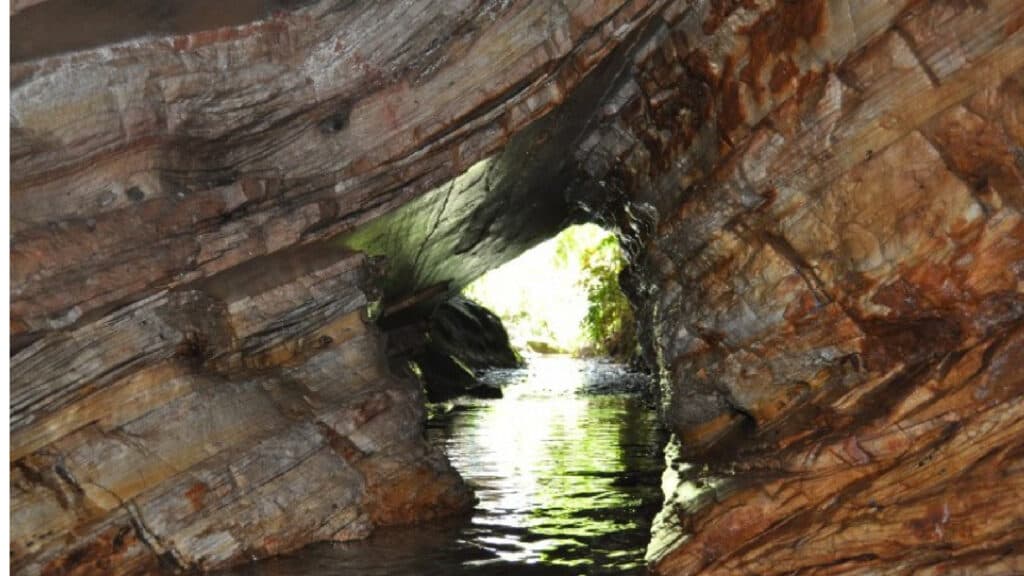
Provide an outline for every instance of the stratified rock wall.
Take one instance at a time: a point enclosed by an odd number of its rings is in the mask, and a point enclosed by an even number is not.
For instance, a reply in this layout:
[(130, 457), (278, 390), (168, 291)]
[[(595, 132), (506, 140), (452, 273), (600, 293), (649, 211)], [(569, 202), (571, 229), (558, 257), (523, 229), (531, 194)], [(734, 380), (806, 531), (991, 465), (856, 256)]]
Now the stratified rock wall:
[[(136, 21), (100, 28), (73, 53), (48, 45), (32, 14), (61, 10), (57, 0), (20, 1), (11, 19), (21, 38), (45, 44), (18, 50), (11, 85), (12, 469), (12, 565), (16, 573), (130, 574), (166, 567), (211, 569), (289, 550), (319, 540), (361, 538), (377, 525), (420, 521), (468, 509), (471, 495), (442, 455), (430, 452), (423, 436), (423, 396), (418, 382), (391, 373), (374, 311), (393, 311), (418, 298), (418, 280), (391, 291), (402, 265), (396, 258), (380, 276), (362, 255), (343, 249), (339, 237), (432, 189), (453, 190), (452, 179), (502, 150), (513, 136), (547, 113), (649, 20), (662, 3), (647, 0), (595, 2), (288, 2), (289, 11), (239, 10), (243, 24), (204, 29), (198, 2), (141, 15), (155, 27), (133, 32)], [(441, 286), (462, 283), (559, 229), (562, 211), (520, 234), (513, 222), (540, 220), (518, 205), (478, 213), (476, 230), (442, 245), (462, 249), (465, 272)], [(524, 158), (547, 137), (540, 131), (513, 148)], [(526, 207), (551, 190), (533, 187), (517, 199)], [(439, 274), (440, 259), (428, 260), (419, 268), (427, 281)], [(429, 206), (428, 214), (444, 215), (444, 206)]]
[(157, 293), (74, 330), (42, 338), (12, 359), (12, 565), (16, 573), (130, 574), (163, 568), (209, 568), (287, 551), (310, 541), (362, 538), (376, 525), (424, 520), (465, 510), (472, 497), (442, 455), (431, 452), (422, 439), (423, 399), (417, 384), (391, 376), (376, 328), (366, 320), (367, 292), (372, 276), (364, 256), (316, 247), (284, 252), (256, 266), (242, 266), (214, 276), (188, 290)]
[[(638, 307), (643, 350), (660, 375), (664, 418), (677, 437), (679, 488), (667, 504), (650, 558), (657, 573), (1023, 573), (1024, 384), (1024, 4), (1016, 0), (624, 0), (565, 2), (335, 2), (324, 0), (236, 26), (150, 36), (15, 63), (12, 70), (12, 528), (16, 573), (141, 573), (165, 566), (213, 568), (291, 549), (313, 540), (358, 538), (379, 524), (420, 520), (466, 508), (469, 494), (448, 465), (421, 439), (422, 393), (413, 381), (390, 372), (373, 309), (394, 322), (393, 345), (421, 342), (428, 312), (471, 279), (574, 221), (590, 218), (617, 229), (631, 263), (624, 285)], [(18, 1), (13, 19), (44, 9), (50, 0)], [(343, 246), (390, 257), (385, 268)]]
[(650, 554), (658, 574), (927, 573), (1016, 573), (1024, 570), (1023, 507), (1015, 495), (1024, 489), (1024, 236), (1021, 195), (1024, 185), (1024, 3), (996, 0), (983, 2), (697, 2), (666, 28), (641, 61), (624, 110), (595, 135), (585, 160), (594, 178), (610, 183), (636, 204), (611, 211), (622, 222), (633, 222), (642, 244), (630, 284), (645, 309), (649, 351), (662, 371), (663, 414), (693, 467), (683, 477), (699, 475), (706, 494), (688, 483), (662, 516), (664, 528)]
[(553, 1), (504, 3), (398, 1), (351, 3), (326, 0), (249, 24), (172, 36), (145, 37), (99, 48), (14, 64), (11, 99), (12, 334), (19, 346), (49, 331), (71, 327), (86, 317), (137, 300), (140, 295), (190, 283), (286, 247), (330, 238), (381, 215), (424, 192), (442, 185), (499, 150), (516, 133), (551, 110), (661, 5), (653, 0), (564, 3)]

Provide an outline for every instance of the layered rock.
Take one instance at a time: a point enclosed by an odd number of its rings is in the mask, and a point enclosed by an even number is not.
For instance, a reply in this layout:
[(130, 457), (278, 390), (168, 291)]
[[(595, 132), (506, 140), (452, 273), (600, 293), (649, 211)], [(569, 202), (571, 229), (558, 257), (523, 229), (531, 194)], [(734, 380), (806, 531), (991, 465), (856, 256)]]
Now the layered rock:
[(12, 566), (17, 573), (132, 574), (162, 568), (209, 568), (285, 551), (312, 540), (363, 538), (377, 525), (418, 521), (467, 509), (472, 496), (442, 455), (432, 452), (422, 439), (423, 399), (416, 383), (392, 377), (378, 332), (366, 317), (368, 273), (365, 256), (312, 246), (279, 254), (257, 266), (240, 266), (184, 290), (162, 291), (75, 330), (42, 338), (12, 359)]
[(994, 2), (714, 4), (686, 13), (640, 68), (632, 112), (617, 118), (596, 141), (600, 165), (631, 196), (656, 208), (658, 217), (636, 268), (635, 288), (646, 307), (650, 349), (662, 371), (663, 413), (709, 493), (697, 497), (687, 483), (663, 514), (664, 530), (650, 554), (657, 574), (905, 573), (918, 572), (1014, 573), (1023, 568), (1018, 528), (1024, 511), (1011, 495), (1022, 488), (1024, 273), (1024, 222), (1021, 218), (1024, 79), (1024, 5)]
[[(12, 466), (14, 567), (20, 572), (139, 573), (165, 565), (211, 567), (290, 549), (312, 540), (355, 537), (380, 524), (421, 519), (466, 507), (468, 495), (443, 459), (429, 452), (420, 438), (420, 387), (387, 368), (378, 317), (397, 344), (423, 342), (429, 312), (474, 277), (580, 218), (615, 227), (632, 262), (624, 286), (638, 306), (643, 349), (660, 374), (664, 418), (679, 440), (680, 489), (666, 507), (651, 558), (656, 573), (1017, 572), (1023, 570), (1020, 538), (1024, 405), (1024, 6), (1014, 0), (619, 1), (604, 2), (420, 3), (316, 3), (235, 26), (153, 36), (15, 63), (12, 72)], [(386, 272), (344, 246), (389, 257)], [(17, 3), (14, 21), (51, 1)], [(704, 496), (687, 480), (698, 473)]]
[[(653, 13), (657, 3), (637, 0), (563, 5), (555, 1), (499, 5), (378, 2), (359, 6), (327, 1), (251, 23), (175, 36), (145, 37), (99, 48), (15, 64), (12, 74), (11, 115), (12, 132), (12, 334), (18, 345), (161, 289), (184, 285), (295, 244), (307, 244), (346, 232), (450, 180), (500, 149), (510, 137), (552, 109)], [(491, 266), (501, 259), (480, 258)]]
[[(484, 226), (461, 242), (465, 272), (422, 297), (416, 282), (395, 289), (403, 263), (394, 257), (386, 277), (368, 273), (365, 259), (341, 247), (350, 231), (432, 189), (453, 191), (448, 181), (503, 149), (527, 158), (546, 141), (543, 133), (508, 141), (557, 105), (656, 12), (657, 2), (533, 3), (324, 2), (286, 11), (241, 15), (241, 23), (213, 29), (192, 21), (178, 35), (160, 35), (165, 26), (143, 27), (142, 37), (119, 29), (73, 53), (45, 47), (19, 52), (12, 71), (11, 252), (13, 568), (19, 573), (141, 573), (161, 566), (209, 569), (284, 551), (318, 540), (363, 537), (376, 525), (423, 520), (467, 509), (471, 496), (442, 456), (430, 452), (422, 439), (423, 399), (419, 383), (391, 372), (372, 311), (392, 312), (413, 301), (428, 311), (465, 281), (558, 229), (561, 210), (547, 220), (510, 208), (475, 218)], [(54, 0), (18, 4), (12, 23), (22, 37), (47, 33), (31, 27), (32, 13), (61, 11)], [(497, 238), (502, 218), (545, 222), (507, 240)], [(539, 200), (537, 187), (517, 201)], [(470, 195), (491, 187), (489, 176)]]

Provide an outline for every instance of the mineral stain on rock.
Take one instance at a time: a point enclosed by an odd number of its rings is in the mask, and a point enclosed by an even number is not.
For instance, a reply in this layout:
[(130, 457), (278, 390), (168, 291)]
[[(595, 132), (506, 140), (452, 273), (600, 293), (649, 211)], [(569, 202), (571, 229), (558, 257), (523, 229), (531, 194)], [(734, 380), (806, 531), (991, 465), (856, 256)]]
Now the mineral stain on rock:
[(201, 482), (196, 482), (185, 494), (186, 498), (188, 499), (195, 511), (199, 511), (203, 506), (203, 498), (209, 488), (207, 485)]
[(472, 510), (472, 490), (426, 433), (425, 390), (410, 362), (432, 351), (479, 382), (484, 366), (510, 363), (488, 316), (453, 299), (468, 282), (572, 224), (593, 221), (615, 232), (629, 261), (619, 280), (638, 317), (640, 362), (656, 375), (658, 415), (674, 438), (665, 479), (668, 494), (646, 562), (656, 574), (923, 573), (1023, 573), (1024, 413), (1024, 112), (1024, 4), (1016, 0), (959, 1), (621, 0), (482, 3), (321, 1), (216, 5), (17, 0), (12, 4), (11, 163), (11, 570), (17, 574), (128, 574), (221, 569), (321, 542), (361, 539), (391, 523), (434, 522)]

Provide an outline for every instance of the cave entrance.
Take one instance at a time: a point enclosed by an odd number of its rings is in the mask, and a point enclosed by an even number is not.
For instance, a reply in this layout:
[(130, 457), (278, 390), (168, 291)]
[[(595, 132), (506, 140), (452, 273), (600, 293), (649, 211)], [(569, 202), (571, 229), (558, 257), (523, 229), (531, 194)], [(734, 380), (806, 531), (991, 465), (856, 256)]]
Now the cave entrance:
[(556, 236), (534, 247), (508, 263), (483, 275), (465, 288), (461, 294), (496, 313), (508, 331), (512, 345), (521, 356), (560, 354), (581, 357), (604, 356), (627, 362), (635, 350), (636, 334), (633, 310), (619, 287), (618, 277), (626, 263), (615, 234), (594, 224), (581, 224), (568, 227)]
[[(662, 503), (661, 479), (665, 436), (650, 398), (651, 378), (628, 367), (637, 347), (634, 314), (617, 281), (626, 262), (615, 235), (593, 224), (575, 225), (470, 283), (441, 316), (475, 317), (478, 322), (435, 319), (430, 332), (485, 391), (429, 403), (428, 440), (446, 455), (479, 499), (470, 520), (428, 535), (413, 530), (392, 541), (430, 541), (431, 561), (449, 573), (529, 573), (533, 574), (642, 573), (652, 520)], [(500, 318), (517, 357), (515, 363), (499, 368), (480, 368), (481, 352), (465, 353), (475, 340), (459, 331), (481, 330), (474, 343), (501, 341), (487, 325), (487, 308)], [(421, 359), (415, 370), (437, 381), (436, 366)], [(416, 573), (406, 565), (389, 565), (389, 573)]]

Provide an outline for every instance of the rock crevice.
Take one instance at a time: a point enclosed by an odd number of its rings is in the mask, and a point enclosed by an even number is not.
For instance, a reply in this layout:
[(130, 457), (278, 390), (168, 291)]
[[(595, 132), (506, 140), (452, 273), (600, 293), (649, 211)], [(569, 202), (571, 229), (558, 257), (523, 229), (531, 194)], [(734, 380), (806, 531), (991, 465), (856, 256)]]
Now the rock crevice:
[[(466, 509), (472, 497), (445, 460), (422, 440), (423, 393), (400, 365), (426, 348), (432, 312), (474, 278), (576, 221), (596, 221), (617, 232), (630, 262), (622, 284), (636, 307), (644, 359), (659, 377), (662, 417), (675, 436), (671, 466), (678, 488), (664, 509), (650, 558), (655, 573), (1020, 573), (1024, 355), (1024, 5), (1014, 0), (956, 1), (621, 0), (590, 2), (321, 2), (240, 18), (237, 25), (123, 36), (71, 52), (56, 48), (14, 62), (11, 91), (12, 566), (17, 573), (146, 573), (164, 566), (210, 569), (295, 549), (314, 540), (360, 538), (379, 525), (422, 520)], [(63, 0), (34, 0), (17, 4), (11, 22), (28, 17)]]

